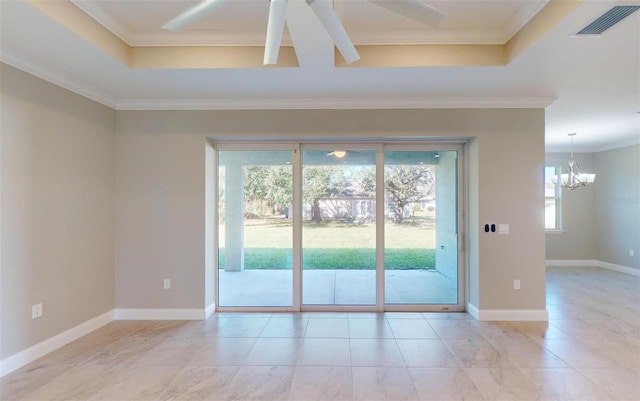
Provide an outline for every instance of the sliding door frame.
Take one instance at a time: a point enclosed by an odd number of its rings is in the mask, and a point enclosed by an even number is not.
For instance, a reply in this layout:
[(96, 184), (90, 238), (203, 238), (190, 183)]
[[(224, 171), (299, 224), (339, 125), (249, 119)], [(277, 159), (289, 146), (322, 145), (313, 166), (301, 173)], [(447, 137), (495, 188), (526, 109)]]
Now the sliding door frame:
[[(299, 312), (303, 311), (346, 312), (376, 312), (395, 311), (418, 312), (461, 312), (465, 310), (466, 288), (466, 264), (464, 208), (466, 204), (465, 195), (465, 141), (410, 140), (394, 141), (370, 138), (365, 141), (357, 140), (348, 142), (322, 141), (212, 141), (215, 153), (214, 214), (214, 289), (215, 309), (219, 312)], [(371, 305), (303, 305), (302, 236), (302, 207), (302, 150), (324, 150), (326, 149), (339, 150), (375, 150), (376, 156), (376, 303)], [(292, 219), (293, 241), (292, 245), (293, 293), (292, 306), (273, 307), (219, 306), (219, 159), (219, 151), (267, 151), (269, 150), (292, 151)], [(384, 151), (457, 151), (457, 243), (458, 247), (457, 262), (458, 281), (457, 304), (385, 304), (385, 281), (384, 258), (385, 247), (384, 230), (385, 220)]]

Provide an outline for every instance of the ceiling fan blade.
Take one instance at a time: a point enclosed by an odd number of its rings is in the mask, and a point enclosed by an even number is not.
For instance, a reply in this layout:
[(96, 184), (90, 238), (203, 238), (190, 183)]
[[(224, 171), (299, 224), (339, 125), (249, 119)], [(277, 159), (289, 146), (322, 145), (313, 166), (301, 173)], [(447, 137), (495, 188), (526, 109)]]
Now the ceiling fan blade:
[(433, 7), (423, 3), (419, 0), (366, 0), (368, 2), (395, 13), (432, 27), (437, 27), (447, 15)]
[(232, 0), (204, 0), (199, 3), (189, 8), (179, 15), (162, 26), (163, 29), (174, 31), (180, 31), (180, 30), (201, 18), (224, 6)]
[(348, 64), (361, 59), (340, 21), (331, 4), (328, 0), (306, 0), (307, 4), (311, 7), (316, 16), (329, 34), (338, 49)]
[(288, 0), (270, 0), (270, 9), (267, 30), (264, 58), (263, 65), (270, 65), (277, 64), (277, 61), (283, 33)]

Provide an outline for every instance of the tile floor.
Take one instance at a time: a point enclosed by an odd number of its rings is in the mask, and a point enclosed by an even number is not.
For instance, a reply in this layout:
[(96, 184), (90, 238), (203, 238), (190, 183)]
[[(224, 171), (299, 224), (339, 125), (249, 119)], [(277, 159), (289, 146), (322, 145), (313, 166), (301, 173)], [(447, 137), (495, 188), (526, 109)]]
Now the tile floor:
[(548, 323), (518, 322), (478, 322), (466, 314), (386, 313), (217, 314), (206, 321), (116, 321), (0, 379), (0, 400), (472, 400), (640, 400), (640, 278), (593, 268), (549, 268), (548, 273)]

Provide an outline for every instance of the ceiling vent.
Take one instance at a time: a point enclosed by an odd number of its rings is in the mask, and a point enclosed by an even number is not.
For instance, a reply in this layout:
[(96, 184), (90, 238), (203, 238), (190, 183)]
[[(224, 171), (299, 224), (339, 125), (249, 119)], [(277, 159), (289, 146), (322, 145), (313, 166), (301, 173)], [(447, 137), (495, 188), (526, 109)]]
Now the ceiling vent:
[(623, 19), (637, 10), (640, 9), (640, 6), (615, 6), (597, 19), (578, 32), (577, 35), (599, 35), (619, 22)]

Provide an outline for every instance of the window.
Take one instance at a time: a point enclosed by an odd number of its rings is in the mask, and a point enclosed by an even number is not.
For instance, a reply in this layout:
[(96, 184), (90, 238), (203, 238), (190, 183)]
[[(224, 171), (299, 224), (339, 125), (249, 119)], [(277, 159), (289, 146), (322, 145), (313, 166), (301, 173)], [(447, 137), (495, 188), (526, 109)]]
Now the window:
[(561, 216), (560, 209), (561, 205), (560, 198), (561, 191), (560, 190), (560, 183), (558, 182), (554, 184), (551, 179), (554, 175), (558, 175), (560, 172), (558, 167), (554, 166), (545, 166), (545, 229), (548, 231), (561, 231)]

